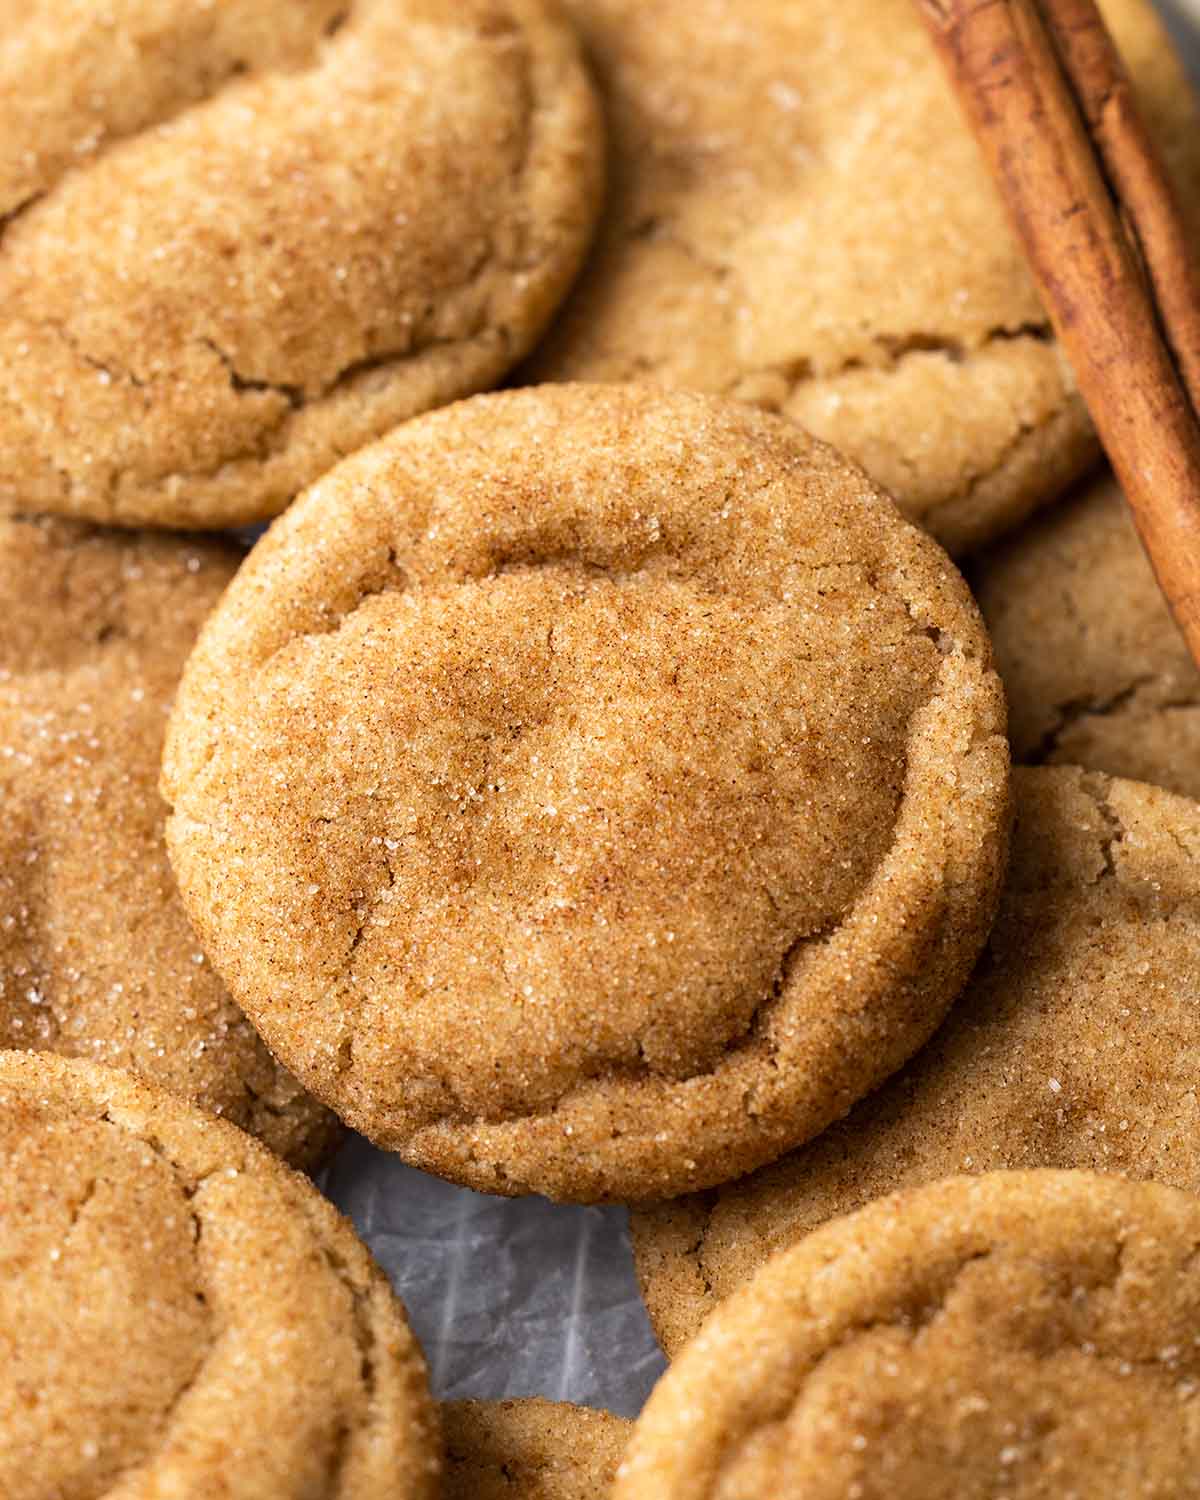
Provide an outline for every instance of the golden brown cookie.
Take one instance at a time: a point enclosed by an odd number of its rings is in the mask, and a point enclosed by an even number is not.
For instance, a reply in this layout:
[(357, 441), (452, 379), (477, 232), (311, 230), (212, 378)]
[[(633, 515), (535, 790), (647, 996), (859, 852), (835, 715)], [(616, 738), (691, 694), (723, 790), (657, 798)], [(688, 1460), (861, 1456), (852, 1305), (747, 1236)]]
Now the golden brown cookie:
[(0, 506), (127, 524), (222, 528), (271, 516), (335, 460), (408, 417), (495, 383), (535, 340), (570, 283), (586, 247), (599, 202), (603, 139), (600, 116), (571, 30), (550, 0), (259, 0), (112, 0), (28, 0), (0, 12)]
[(461, 1401), (444, 1404), (441, 1409), (446, 1448), (443, 1500), (607, 1500), (632, 1424), (609, 1413), (563, 1402), (531, 1398), (501, 1401)]
[(0, 1490), (7, 1500), (221, 1495), (231, 1500), (352, 1500), (377, 1496), (434, 1500), (439, 1472), (437, 1424), (421, 1354), (392, 1289), (348, 1224), (307, 1182), (242, 1133), (121, 1072), (44, 1055), (9, 1052), (0, 1055)]
[[(1094, 436), (987, 171), (911, 0), (567, 0), (592, 55), (611, 123), (610, 199), (596, 250), (567, 307), (530, 369), (530, 379), (646, 380), (734, 396), (789, 416), (856, 459), (953, 552), (1007, 529), (1081, 473), (1097, 452)], [(1186, 81), (1149, 0), (1103, 0), (1142, 97), (1200, 227), (1200, 122)]]
[(551, 387), (480, 398), (405, 426), (326, 476), (258, 545), (206, 629), (186, 671), (164, 758), (170, 848), (185, 902), (220, 972), (277, 1054), (347, 1121), (414, 1164), (486, 1190), (592, 1200), (677, 1193), (749, 1170), (826, 1126), (924, 1041), (964, 979), (990, 923), (1005, 847), (1007, 768), (1001, 697), (980, 620), (954, 567), (857, 470), (792, 426), (735, 404), (638, 387)]
[(206, 960), (177, 896), (163, 841), (164, 806), (156, 785), (166, 715), (198, 628), (232, 577), (243, 554), (238, 547), (205, 540), (103, 531), (74, 522), (0, 518), (0, 985), (0, 1047), (49, 1050), (131, 1069), (244, 1127), (296, 1164), (312, 1165), (336, 1139), (337, 1123), (271, 1057)]
[(767, 1257), (828, 1219), (887, 1192), (963, 1171), (1052, 1166), (1117, 1172), (1200, 1192), (1200, 1105), (1197, 1101), (1195, 1060), (1200, 1049), (1200, 806), (1151, 787), (1065, 768), (1015, 771), (1016, 816), (1011, 863), (999, 915), (974, 978), (932, 1041), (894, 1078), (806, 1148), (720, 1191), (635, 1213), (634, 1241), (643, 1293), (660, 1339), (671, 1353), (691, 1336), (714, 1305), (752, 1275)]
[(1200, 1200), (1177, 1190), (1083, 1172), (1046, 1171), (955, 1178), (878, 1201), (781, 1252), (716, 1311), (663, 1377), (635, 1427), (612, 1500), (848, 1500), (1096, 1500), (1187, 1500), (1200, 1494)]
[(1027, 761), (1067, 762), (1151, 782), (1200, 798), (1200, 677), (1162, 597), (1115, 479), (1105, 474), (975, 561), (972, 580), (990, 631), (1009, 700), (1010, 728), (1015, 758)]

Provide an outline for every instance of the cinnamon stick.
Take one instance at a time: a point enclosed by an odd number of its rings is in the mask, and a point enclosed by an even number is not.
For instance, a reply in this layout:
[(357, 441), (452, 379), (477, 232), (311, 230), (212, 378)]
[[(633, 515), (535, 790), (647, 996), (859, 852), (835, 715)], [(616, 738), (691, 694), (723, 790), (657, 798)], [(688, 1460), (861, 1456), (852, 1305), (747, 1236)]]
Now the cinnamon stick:
[(1132, 82), (1094, 0), (1042, 0), (1047, 27), (1123, 215), (1123, 228), (1134, 238), (1150, 280), (1163, 331), (1193, 408), (1200, 412), (1200, 259), (1194, 252), (1166, 164), (1138, 108)]
[(1166, 174), (1135, 106), (1131, 86), (1092, 0), (917, 0), (996, 176), (1051, 319), (1131, 508), (1154, 569), (1193, 656), (1200, 667), (1200, 279), (1183, 231)]

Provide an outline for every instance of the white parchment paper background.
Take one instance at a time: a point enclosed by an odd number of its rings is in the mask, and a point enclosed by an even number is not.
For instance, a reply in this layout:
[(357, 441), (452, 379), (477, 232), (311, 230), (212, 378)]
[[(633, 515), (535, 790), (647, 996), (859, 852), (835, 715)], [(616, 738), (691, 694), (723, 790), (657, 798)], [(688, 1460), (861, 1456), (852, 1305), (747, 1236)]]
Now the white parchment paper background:
[(428, 1359), (434, 1392), (440, 1397), (540, 1395), (603, 1407), (634, 1416), (664, 1365), (636, 1290), (624, 1208), (557, 1205), (540, 1198), (498, 1199), (456, 1187), (408, 1167), (357, 1138), (347, 1144), (320, 1180), (327, 1193), (354, 1221), (404, 1301)]

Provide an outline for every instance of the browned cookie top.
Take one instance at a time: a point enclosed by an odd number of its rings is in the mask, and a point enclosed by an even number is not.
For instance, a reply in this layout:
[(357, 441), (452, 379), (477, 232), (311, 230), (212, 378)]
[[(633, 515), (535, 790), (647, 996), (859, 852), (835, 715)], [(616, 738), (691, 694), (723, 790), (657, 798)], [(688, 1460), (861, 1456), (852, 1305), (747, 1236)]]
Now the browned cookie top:
[(4, 0), (0, 5), (0, 504), (131, 524), (222, 527), (271, 516), (332, 462), (402, 419), (493, 383), (531, 346), (578, 267), (597, 211), (603, 139), (600, 118), (570, 30), (549, 0), (111, 0)]
[(1009, 702), (1010, 728), (1015, 758), (1026, 761), (1068, 762), (1161, 785), (1193, 797), (1200, 796), (1200, 676), (1164, 601), (1115, 478), (1106, 473), (974, 561), (973, 582), (990, 630)]
[(434, 1500), (439, 1469), (436, 1421), (421, 1355), (390, 1286), (349, 1226), (312, 1187), (241, 1132), (115, 1070), (28, 1053), (0, 1052), (0, 1493), (8, 1500), (139, 1500), (169, 1495), (247, 1500)]
[(1083, 1172), (1047, 1172), (961, 1177), (889, 1197), (823, 1227), (768, 1262), (750, 1283), (717, 1309), (663, 1377), (635, 1427), (612, 1500), (1037, 1500), (1192, 1500), (1200, 1494), (1200, 1199), (1173, 1189)]
[(177, 896), (163, 841), (164, 806), (157, 787), (164, 724), (183, 664), (202, 622), (237, 569), (242, 549), (205, 540), (104, 531), (69, 521), (0, 519), (0, 1022), (0, 1047), (49, 1050), (131, 1069), (248, 1129), (293, 1162), (310, 1166), (335, 1139), (336, 1122), (274, 1061), (207, 961)]
[(537, 1397), (500, 1401), (463, 1401), (448, 1403), (441, 1408), (446, 1447), (446, 1465), (443, 1500), (607, 1500), (632, 1424), (607, 1412)]
[[(1097, 452), (1091, 428), (986, 168), (911, 0), (568, 0), (594, 62), (611, 119), (610, 195), (596, 251), (530, 372), (535, 379), (646, 379), (734, 396), (788, 415), (857, 460), (952, 551), (967, 548), (1013, 525), (1083, 470)], [(1190, 91), (1150, 0), (1102, 0), (1149, 115), (1200, 233), (1200, 125)]]
[(642, 1289), (661, 1340), (672, 1353), (691, 1336), (714, 1305), (750, 1277), (766, 1258), (824, 1221), (885, 1193), (963, 1171), (1050, 1166), (1110, 1170), (1200, 1192), (1200, 1118), (1195, 1064), (1200, 1045), (1200, 806), (1157, 789), (1063, 767), (1014, 772), (1016, 812), (1011, 863), (999, 915), (972, 981), (932, 1040), (903, 1070), (808, 1147), (719, 1192), (641, 1211), (633, 1220)]
[(790, 425), (738, 405), (632, 387), (549, 387), (482, 398), (410, 424), (327, 475), (258, 545), (206, 629), (186, 674), (164, 757), (172, 856), (186, 903), (220, 971), (273, 1048), (345, 1119), (416, 1164), (490, 1190), (595, 1198), (678, 1192), (747, 1170), (823, 1128), (926, 1038), (964, 978), (990, 922), (1003, 854), (1008, 769), (1001, 700), (984, 633), (964, 586), (941, 550), (905, 522), (858, 471)]

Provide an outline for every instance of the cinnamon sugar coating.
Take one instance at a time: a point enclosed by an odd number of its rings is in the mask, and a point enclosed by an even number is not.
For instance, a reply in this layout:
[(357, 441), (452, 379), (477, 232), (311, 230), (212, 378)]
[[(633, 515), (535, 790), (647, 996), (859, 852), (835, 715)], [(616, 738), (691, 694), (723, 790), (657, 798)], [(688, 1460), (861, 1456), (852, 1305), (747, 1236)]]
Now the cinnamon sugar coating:
[(1167, 1187), (1082, 1172), (1044, 1171), (954, 1178), (887, 1198), (826, 1225), (768, 1262), (751, 1282), (717, 1310), (662, 1378), (635, 1427), (612, 1500), (988, 1500), (1111, 1497), (1122, 1500), (1194, 1500), (1200, 1488), (1200, 1199)]
[(294, 1164), (313, 1166), (338, 1136), (337, 1122), (272, 1058), (209, 964), (179, 902), (163, 842), (164, 806), (157, 787), (163, 730), (183, 664), (204, 619), (237, 569), (244, 553), (232, 544), (200, 539), (111, 532), (68, 521), (0, 518), (0, 985), (0, 1047), (46, 1050), (127, 1068), (251, 1131)]
[(560, 1401), (528, 1398), (499, 1401), (455, 1401), (441, 1407), (446, 1446), (445, 1500), (607, 1500), (632, 1423), (606, 1412)]
[[(1094, 433), (985, 163), (911, 0), (567, 0), (596, 71), (611, 123), (610, 193), (596, 246), (565, 308), (527, 370), (531, 380), (647, 380), (735, 397), (790, 417), (862, 464), (910, 516), (958, 553), (1010, 528), (1084, 472), (1098, 454)], [(1101, 0), (1152, 129), (1164, 149), (1184, 206), (1200, 236), (1200, 119), (1190, 87), (1151, 0)]]
[(114, 0), (99, 11), (90, 0), (6, 0), (0, 6), (0, 506), (128, 524), (223, 528), (269, 517), (333, 462), (401, 420), (492, 384), (533, 344), (578, 269), (599, 205), (604, 129), (572, 32), (549, 0)]
[(1016, 813), (1010, 869), (995, 926), (972, 980), (933, 1039), (896, 1075), (820, 1138), (762, 1171), (709, 1195), (642, 1209), (632, 1221), (639, 1276), (654, 1326), (669, 1353), (679, 1349), (718, 1302), (751, 1277), (767, 1258), (827, 1220), (887, 1193), (958, 1172), (1037, 1167), (1083, 1168), (1148, 1178), (1200, 1194), (1200, 1114), (1194, 1061), (1200, 1049), (1200, 805), (1152, 787), (1064, 767), (1014, 771)]
[(1009, 704), (1010, 730), (1015, 759), (1028, 762), (1070, 763), (1159, 785), (1194, 798), (1200, 795), (1200, 676), (1159, 588), (1115, 477), (1105, 472), (999, 545), (973, 559), (972, 582), (992, 637)]
[(0, 1465), (0, 1491), (7, 1500), (147, 1500), (151, 1496), (217, 1496), (240, 1500), (434, 1500), (439, 1472), (437, 1424), (421, 1354), (389, 1284), (349, 1225), (308, 1183), (241, 1132), (122, 1072), (43, 1055), (0, 1051)]
[(349, 1123), (417, 1165), (488, 1190), (592, 1199), (669, 1194), (743, 1173), (820, 1130), (902, 1062), (932, 1030), (968, 972), (991, 918), (1004, 852), (1008, 772), (1001, 697), (981, 623), (954, 567), (856, 470), (790, 425), (738, 405), (630, 387), (552, 387), (481, 398), (407, 425), (323, 478), (258, 545), (203, 633), (180, 690), (164, 760), (171, 854), (185, 903), (219, 971), (276, 1053)]

